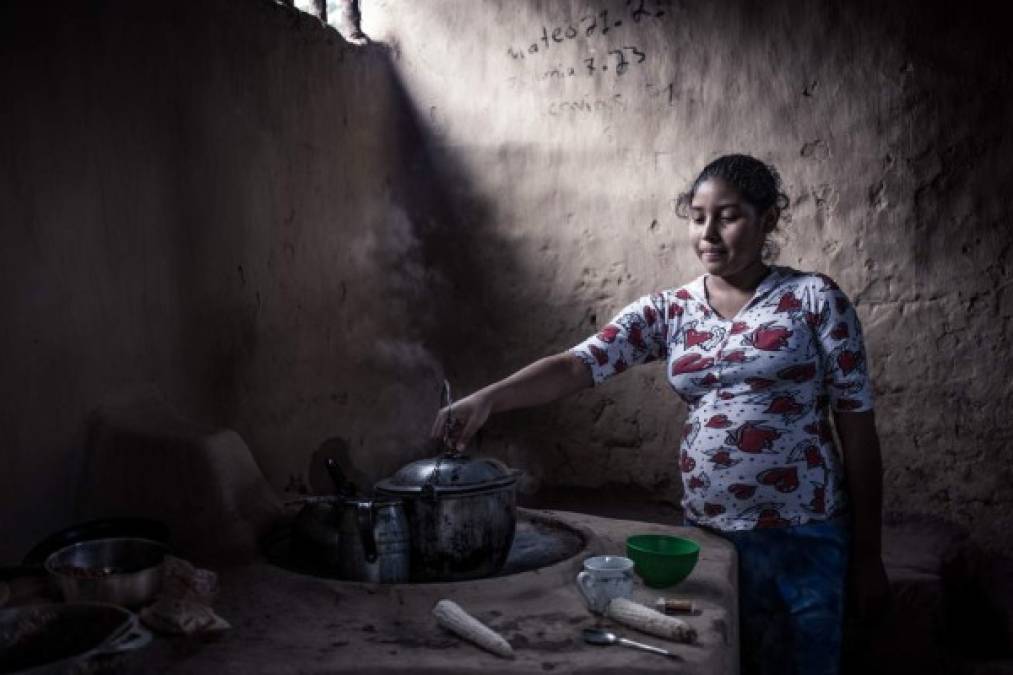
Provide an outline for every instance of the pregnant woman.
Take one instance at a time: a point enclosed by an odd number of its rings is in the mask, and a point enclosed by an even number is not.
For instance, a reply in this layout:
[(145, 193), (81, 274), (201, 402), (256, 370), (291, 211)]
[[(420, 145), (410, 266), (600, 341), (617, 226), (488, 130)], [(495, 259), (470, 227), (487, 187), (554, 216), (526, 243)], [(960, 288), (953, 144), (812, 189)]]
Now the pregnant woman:
[[(786, 202), (775, 169), (747, 155), (728, 155), (709, 163), (678, 202), (680, 214), (689, 218), (690, 241), (706, 273), (685, 285), (645, 296), (624, 307), (601, 331), (567, 351), (542, 359), (454, 404), (453, 442), (462, 449), (492, 413), (549, 402), (606, 380), (638, 364), (662, 360), (670, 385), (688, 406), (678, 461), (683, 481), (682, 505), (687, 521), (732, 541), (739, 553), (742, 654), (744, 673), (839, 673), (846, 581), (850, 579), (856, 617), (867, 616), (883, 602), (888, 589), (880, 555), (881, 460), (872, 407), (872, 391), (859, 319), (846, 294), (827, 276), (767, 264), (763, 257)], [(433, 436), (444, 432), (447, 412), (444, 408), (434, 423)]]

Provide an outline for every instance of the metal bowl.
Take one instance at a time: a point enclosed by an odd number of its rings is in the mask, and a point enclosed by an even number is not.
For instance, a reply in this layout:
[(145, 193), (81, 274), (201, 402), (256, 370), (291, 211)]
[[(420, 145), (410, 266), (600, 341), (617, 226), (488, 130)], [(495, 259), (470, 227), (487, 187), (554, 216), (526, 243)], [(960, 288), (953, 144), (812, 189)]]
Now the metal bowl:
[(67, 602), (106, 602), (127, 607), (139, 607), (152, 600), (159, 590), (161, 581), (161, 567), (168, 550), (164, 544), (152, 540), (133, 538), (108, 538), (76, 543), (62, 548), (48, 556), (45, 563), (46, 570), (56, 579)]

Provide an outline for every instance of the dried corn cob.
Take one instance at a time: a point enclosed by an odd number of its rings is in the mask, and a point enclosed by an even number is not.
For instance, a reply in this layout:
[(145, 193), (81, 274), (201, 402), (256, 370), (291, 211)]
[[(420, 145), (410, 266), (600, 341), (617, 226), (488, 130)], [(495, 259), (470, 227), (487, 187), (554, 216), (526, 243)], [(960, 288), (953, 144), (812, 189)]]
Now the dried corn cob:
[(437, 621), (440, 625), (461, 637), (496, 655), (506, 658), (513, 658), (514, 654), (511, 645), (501, 636), (464, 611), (461, 607), (452, 601), (443, 599), (436, 604), (432, 611)]
[(606, 615), (617, 622), (643, 632), (679, 642), (692, 643), (696, 641), (697, 633), (689, 624), (678, 618), (667, 616), (645, 606), (624, 598), (614, 598), (609, 604), (606, 611)]

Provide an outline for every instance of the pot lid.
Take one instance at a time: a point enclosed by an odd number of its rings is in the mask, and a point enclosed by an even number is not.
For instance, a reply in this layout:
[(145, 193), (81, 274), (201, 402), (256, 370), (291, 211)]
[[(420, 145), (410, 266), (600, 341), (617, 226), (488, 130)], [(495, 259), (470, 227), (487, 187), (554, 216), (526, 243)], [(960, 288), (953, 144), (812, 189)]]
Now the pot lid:
[(391, 476), (376, 484), (377, 489), (387, 493), (404, 494), (413, 494), (428, 492), (431, 488), (434, 493), (469, 493), (497, 489), (515, 483), (520, 472), (509, 468), (501, 461), (491, 458), (472, 458), (464, 454), (446, 453), (441, 455), (416, 461), (406, 465)]

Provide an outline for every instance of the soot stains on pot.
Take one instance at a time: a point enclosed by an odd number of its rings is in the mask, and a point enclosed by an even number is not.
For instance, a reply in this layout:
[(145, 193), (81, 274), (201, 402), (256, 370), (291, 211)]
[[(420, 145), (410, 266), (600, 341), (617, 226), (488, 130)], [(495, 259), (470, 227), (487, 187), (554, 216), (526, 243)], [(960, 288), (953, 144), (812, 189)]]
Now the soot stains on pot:
[(417, 581), (449, 581), (485, 577), (500, 570), (509, 554), (516, 527), (516, 481), (519, 473), (492, 459), (471, 459), (465, 455), (449, 452), (436, 457), (412, 462), (375, 486), (378, 494), (402, 500), (409, 526), (411, 547), (411, 578)]

